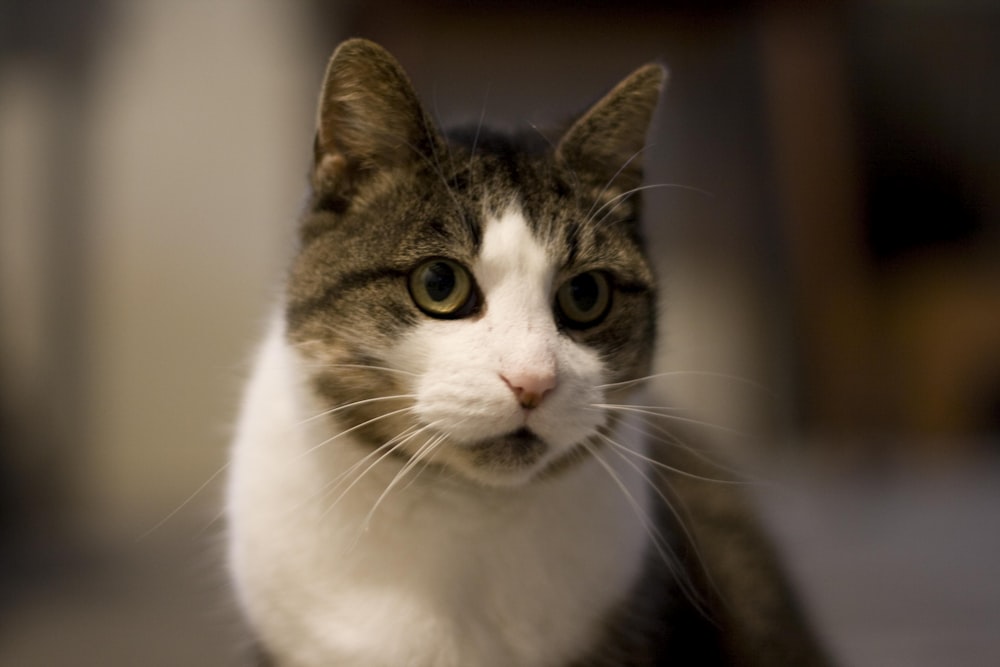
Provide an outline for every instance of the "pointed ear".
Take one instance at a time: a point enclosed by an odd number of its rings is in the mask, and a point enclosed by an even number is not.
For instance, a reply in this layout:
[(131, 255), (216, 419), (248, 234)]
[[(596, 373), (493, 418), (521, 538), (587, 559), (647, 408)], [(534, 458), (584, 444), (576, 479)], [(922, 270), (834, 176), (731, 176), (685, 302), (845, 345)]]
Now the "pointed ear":
[(380, 46), (364, 39), (352, 39), (344, 42), (336, 49), (328, 65), (318, 108), (313, 185), (318, 190), (345, 197), (371, 175), (432, 156), (442, 141), (423, 109), (406, 74), (396, 60)]
[(556, 149), (556, 159), (588, 185), (608, 194), (616, 194), (639, 186), (642, 179), (642, 152), (646, 144), (646, 136), (666, 78), (666, 69), (657, 64), (648, 64), (633, 72), (579, 118), (564, 135)]

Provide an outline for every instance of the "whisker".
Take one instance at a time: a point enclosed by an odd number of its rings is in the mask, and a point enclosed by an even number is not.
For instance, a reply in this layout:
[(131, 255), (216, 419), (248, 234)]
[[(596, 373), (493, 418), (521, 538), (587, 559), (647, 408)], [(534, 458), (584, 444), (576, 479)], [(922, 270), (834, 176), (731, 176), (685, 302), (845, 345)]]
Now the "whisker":
[(432, 463), (430, 455), (446, 441), (449, 436), (446, 434), (441, 434), (440, 439), (435, 444), (433, 448), (427, 450), (420, 460), (421, 469), (415, 474), (411, 476), (411, 479), (401, 491), (405, 491), (410, 486), (423, 474)]
[(487, 83), (482, 106), (470, 152), (469, 164), (468, 168), (471, 176), (472, 170), (472, 164), (478, 144), (480, 134), (484, 121), (490, 93), (490, 85)]
[(615, 441), (602, 433), (597, 433), (603, 440), (615, 448), (665, 471), (700, 481), (729, 485), (744, 485), (748, 483), (741, 480), (721, 479), (709, 477), (686, 471), (645, 455)]
[(318, 501), (324, 497), (329, 495), (337, 489), (342, 484), (344, 479), (352, 473), (363, 466), (397, 439), (407, 432), (420, 428), (416, 426), (411, 426), (403, 431), (403, 434), (398, 435), (387, 443), (374, 448), (374, 449), (352, 465), (332, 479), (326, 482), (321, 489), (310, 497), (291, 508), (287, 513), (292, 516), (309, 503)]
[(664, 183), (659, 184), (650, 184), (637, 187), (626, 191), (610, 199), (589, 217), (586, 221), (588, 223), (592, 222), (605, 208), (612, 207), (595, 223), (599, 225), (620, 205), (629, 197), (639, 192), (652, 189), (670, 188), (694, 192), (705, 196), (712, 197), (712, 193), (696, 187), (678, 184)]
[[(679, 561), (675, 552), (661, 532), (655, 522), (641, 505), (611, 465), (600, 456), (600, 452), (586, 441), (580, 443), (586, 450), (608, 474), (611, 479), (620, 490), (635, 514), (665, 566), (676, 576), (679, 582), (683, 579), (683, 573), (678, 571)], [(646, 475), (642, 474), (644, 480), (652, 489), (657, 488)]]
[[(380, 452), (383, 452), (359, 474), (355, 477), (330, 505), (325, 509), (323, 515), (327, 514), (372, 470), (388, 457), (401, 448), (410, 440), (424, 430), (430, 426), (424, 426), (411, 433), (405, 437), (400, 439), (390, 446), (391, 441), (380, 446), (373, 452), (362, 459), (359, 463), (365, 462)], [(343, 480), (326, 491), (330, 492), (335, 491), (343, 481)], [(358, 463), (349, 470), (353, 471), (357, 469)]]
[(311, 368), (334, 368), (349, 369), (374, 370), (400, 374), (416, 377), (420, 377), (420, 374), (400, 369), (383, 366), (364, 364), (342, 363), (327, 363), (318, 362), (314, 363), (305, 363), (304, 366)]
[(702, 420), (670, 414), (664, 414), (663, 412), (625, 405), (601, 404), (591, 404), (591, 408), (633, 413), (649, 415), (669, 420), (703, 426), (741, 437), (749, 437), (749, 434), (725, 426)]
[[(705, 563), (694, 538), (683, 518), (671, 500), (649, 476), (643, 468), (616, 449), (612, 449), (624, 462), (635, 470), (656, 494), (676, 520), (679, 527), (691, 548), (696, 558), (704, 567)], [(667, 559), (661, 551), (661, 557), (670, 572), (675, 576), (682, 591), (698, 612), (714, 624), (705, 605), (705, 600), (683, 570), (678, 571), (677, 566), (679, 560), (675, 551), (657, 530), (667, 549), (670, 553), (671, 559)], [(599, 434), (606, 442), (630, 452), (635, 453), (625, 446), (602, 434)], [(668, 481), (664, 479), (664, 483), (669, 485)]]
[[(406, 144), (428, 163), (444, 185), (447, 192), (455, 205), (456, 211), (459, 215), (463, 215), (463, 208), (458, 197), (445, 175), (437, 148), (443, 146), (447, 156), (451, 173), (454, 173), (454, 163), (450, 145), (446, 139), (437, 142), (439, 134), (437, 128), (431, 125), (426, 114), (422, 114), (422, 122), (425, 136), (431, 151), (431, 161), (415, 147), (408, 143)], [(433, 93), (435, 114), (437, 115), (436, 92)], [(438, 127), (442, 123), (438, 117)]]
[[(582, 188), (581, 181), (577, 172), (568, 165), (564, 165), (570, 177), (572, 178), (574, 191), (577, 193), (577, 200), (579, 201)], [(529, 122), (528, 126), (540, 136), (550, 148), (554, 154), (557, 150), (556, 146), (545, 132), (534, 123)]]
[(418, 425), (411, 425), (389, 440), (376, 447), (370, 452), (329, 481), (324, 486), (324, 491), (327, 492), (337, 489), (342, 481), (354, 472), (365, 465), (373, 458), (388, 448), (392, 448), (398, 444), (404, 443), (410, 438), (417, 435), (428, 427), (422, 427)]
[(632, 162), (648, 148), (653, 144), (647, 144), (631, 155), (619, 168), (615, 173), (607, 182), (597, 196), (584, 218), (588, 223), (591, 219), (591, 215), (594, 213), (594, 209), (611, 186), (618, 177), (628, 166)]
[(463, 210), (462, 206), (445, 175), (438, 157), (437, 145), (443, 142), (447, 150), (447, 141), (437, 142), (437, 131), (431, 127), (429, 120), (426, 115), (422, 115), (423, 130), (431, 152), (431, 156), (426, 155), (422, 150), (404, 137), (393, 135), (387, 135), (391, 140), (398, 141), (412, 151), (418, 158), (424, 162), (441, 181), (455, 206), (456, 211), (461, 215)]
[(690, 445), (675, 434), (656, 422), (649, 416), (640, 415), (637, 419), (641, 419), (645, 426), (658, 432), (659, 436), (626, 420), (622, 420), (620, 424), (636, 431), (647, 437), (653, 437), (659, 442), (682, 449), (704, 463), (723, 473), (731, 474), (735, 479), (731, 483), (740, 483), (750, 485), (759, 485), (764, 486), (765, 482), (758, 480), (750, 480), (745, 473), (723, 464), (713, 458), (700, 448)]
[[(218, 477), (229, 468), (230, 462), (228, 461), (213, 473), (184, 500), (172, 510), (151, 527), (136, 538), (136, 542), (142, 541), (165, 524), (183, 509), (187, 506), (213, 482)], [(214, 523), (217, 517), (209, 523)]]
[(592, 407), (600, 407), (611, 410), (622, 408), (629, 408), (642, 409), (661, 416), (669, 416), (674, 413), (681, 412), (686, 412), (690, 409), (682, 407), (658, 406), (654, 405), (650, 406), (645, 405), (627, 404), (617, 404), (603, 403), (601, 404), (591, 404)]
[(719, 372), (687, 370), (673, 370), (653, 374), (629, 380), (599, 385), (595, 388), (601, 389), (622, 388), (644, 383), (656, 379), (680, 376), (690, 376), (720, 379), (734, 382), (748, 386), (774, 396), (775, 392), (763, 384), (751, 379), (736, 375)]
[(198, 537), (204, 536), (210, 528), (220, 522), (225, 520), (228, 510), (226, 507), (222, 507), (208, 520), (198, 533)]
[(540, 136), (553, 151), (555, 151), (556, 147), (551, 140), (542, 129), (538, 127), (538, 125), (532, 122), (528, 122), (528, 126)]
[(376, 422), (399, 414), (413, 411), (414, 407), (407, 407), (388, 412), (358, 424), (338, 433), (299, 454), (296, 458), (302, 458), (323, 447), (335, 440), (343, 436)]
[(383, 501), (397, 484), (410, 472), (412, 471), (421, 460), (421, 456), (433, 449), (446, 438), (443, 434), (435, 434), (429, 438), (424, 444), (420, 446), (403, 467), (398, 472), (376, 500), (362, 523), (362, 532), (368, 531), (372, 518)]
[(327, 410), (322, 411), (298, 422), (295, 426), (300, 426), (326, 416), (334, 414), (338, 412), (363, 405), (384, 401), (416, 398), (416, 394), (397, 394), (399, 395), (383, 396), (363, 399), (344, 404), (339, 405)]

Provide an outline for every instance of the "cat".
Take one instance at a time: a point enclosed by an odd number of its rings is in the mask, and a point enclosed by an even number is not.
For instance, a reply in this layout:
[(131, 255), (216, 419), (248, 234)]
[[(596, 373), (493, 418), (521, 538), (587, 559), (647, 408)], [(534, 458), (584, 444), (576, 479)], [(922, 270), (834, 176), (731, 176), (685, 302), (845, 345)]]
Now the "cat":
[(662, 66), (648, 64), (627, 77), (551, 141), (536, 130), (503, 133), (477, 124), (443, 133), (431, 121), (399, 63), (377, 44), (356, 38), (339, 45), (330, 61), (320, 99), (308, 203), (282, 301), (255, 362), (236, 429), (227, 498), (230, 567), (238, 599), (256, 638), (261, 663), (281, 667), (355, 666), (474, 667), (618, 667), (664, 665), (826, 665), (739, 487), (712, 482), (717, 470), (629, 401), (650, 375), (657, 330), (657, 286), (640, 227), (643, 148), (665, 78)]

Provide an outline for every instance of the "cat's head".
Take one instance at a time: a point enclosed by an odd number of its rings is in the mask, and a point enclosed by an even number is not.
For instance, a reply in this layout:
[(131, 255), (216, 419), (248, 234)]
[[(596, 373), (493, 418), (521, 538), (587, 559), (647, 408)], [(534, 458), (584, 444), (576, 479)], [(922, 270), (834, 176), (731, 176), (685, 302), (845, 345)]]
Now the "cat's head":
[(301, 224), (301, 247), (290, 274), (286, 310), (289, 341), (304, 354), (314, 392), (342, 426), (377, 449), (439, 465), (491, 486), (518, 484), (549, 475), (598, 446), (611, 418), (603, 405), (616, 385), (648, 374), (655, 338), (655, 283), (638, 228), (642, 149), (665, 75), (661, 66), (647, 65), (628, 77), (550, 142), (535, 131), (507, 135), (474, 126), (447, 135), (434, 126), (398, 63), (377, 44), (352, 39), (338, 47), (329, 65), (319, 107), (311, 202)]

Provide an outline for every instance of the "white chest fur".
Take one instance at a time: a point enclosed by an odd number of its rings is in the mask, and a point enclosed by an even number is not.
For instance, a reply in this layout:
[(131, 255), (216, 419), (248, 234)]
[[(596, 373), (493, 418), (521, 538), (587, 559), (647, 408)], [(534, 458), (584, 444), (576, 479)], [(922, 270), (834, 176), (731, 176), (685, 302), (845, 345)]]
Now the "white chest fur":
[(638, 575), (648, 537), (636, 509), (649, 506), (648, 487), (639, 470), (606, 452), (602, 461), (589, 460), (550, 480), (517, 488), (489, 489), (436, 471), (425, 471), (383, 493), (403, 464), (390, 456), (372, 467), (357, 464), (372, 452), (356, 443), (329, 418), (308, 420), (320, 411), (304, 387), (300, 359), (286, 344), (280, 326), (275, 326), (260, 354), (243, 409), (234, 449), (229, 494), (230, 554), (236, 586), (248, 616), (283, 667), (307, 667), (324, 665), (469, 667), (561, 665), (588, 647), (604, 614), (625, 595)]

